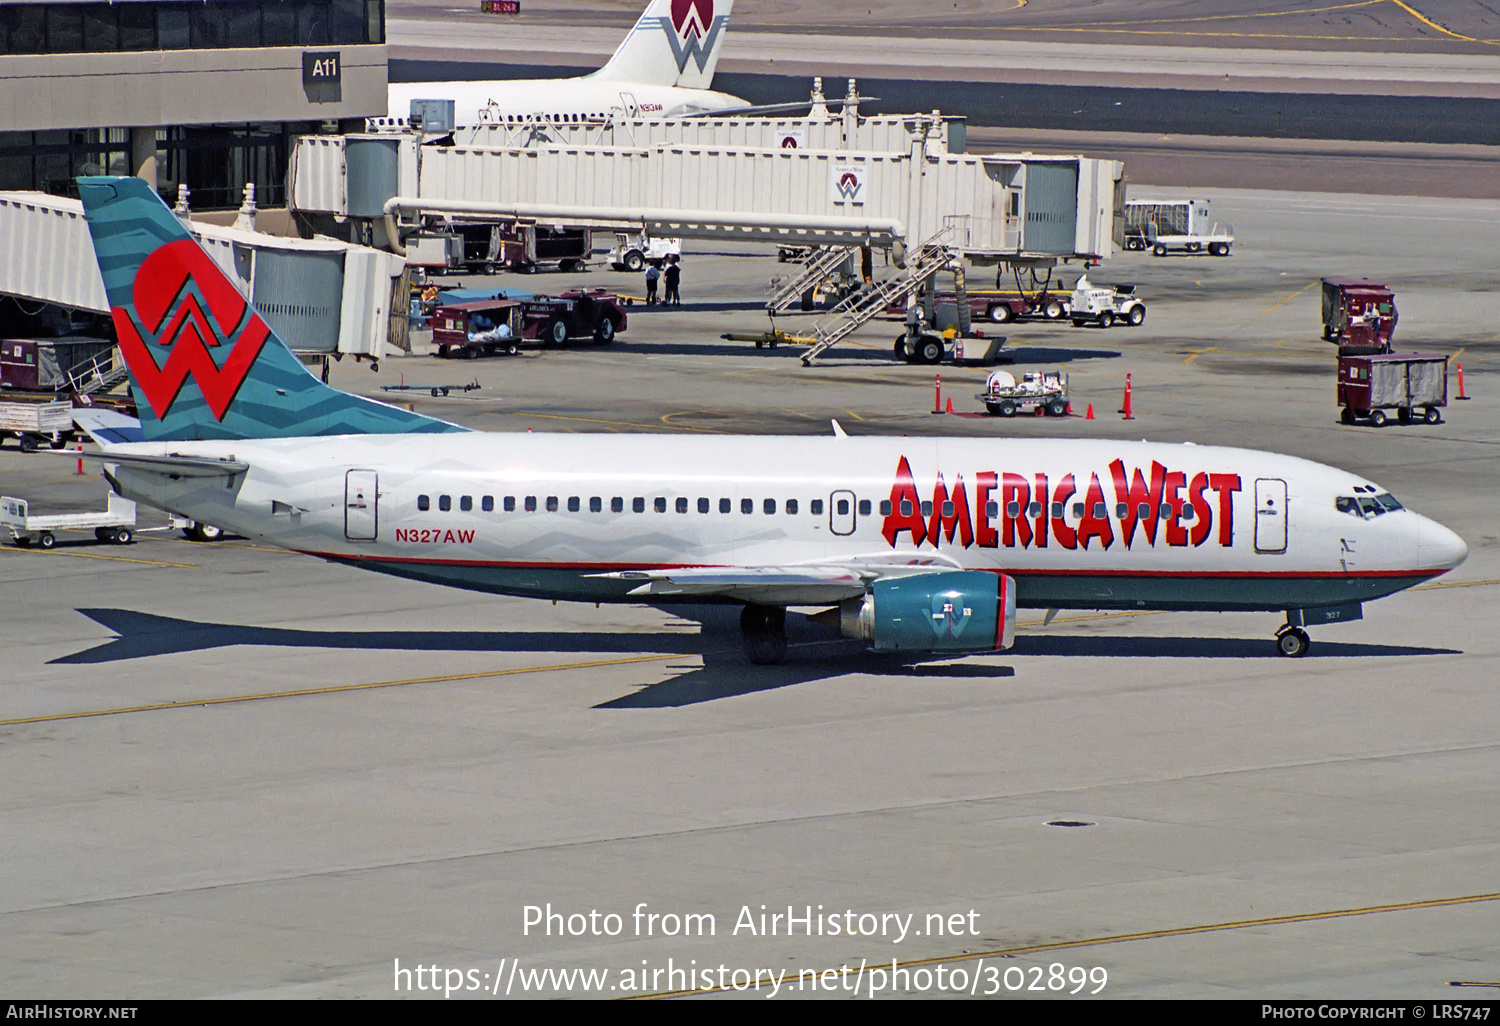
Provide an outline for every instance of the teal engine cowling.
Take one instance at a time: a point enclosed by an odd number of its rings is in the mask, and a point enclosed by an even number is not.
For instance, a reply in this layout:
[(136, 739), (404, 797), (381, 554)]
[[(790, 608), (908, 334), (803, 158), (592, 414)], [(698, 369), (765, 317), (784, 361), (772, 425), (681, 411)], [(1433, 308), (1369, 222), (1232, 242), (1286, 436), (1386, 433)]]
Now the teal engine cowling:
[(950, 571), (877, 580), (864, 597), (845, 602), (840, 608), (840, 626), (844, 635), (870, 641), (877, 652), (978, 652), (1010, 649), (1014, 641), (1016, 583), (1008, 575), (974, 571)]

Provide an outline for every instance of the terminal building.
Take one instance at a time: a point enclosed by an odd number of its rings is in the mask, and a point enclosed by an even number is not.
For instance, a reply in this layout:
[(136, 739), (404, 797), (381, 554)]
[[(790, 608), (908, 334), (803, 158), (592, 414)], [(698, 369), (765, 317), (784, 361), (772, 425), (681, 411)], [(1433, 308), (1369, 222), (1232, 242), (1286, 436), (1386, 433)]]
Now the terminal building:
[(132, 174), (153, 182), (169, 203), (176, 203), (178, 185), (188, 185), (194, 211), (237, 209), (245, 183), (254, 184), (261, 207), (285, 207), (288, 162), (296, 137), (307, 134), (363, 131), (366, 117), (386, 114), (387, 76), (384, 0), (115, 0), (111, 2), (0, 0), (0, 191), (36, 191), (63, 196), (76, 195), (74, 177), (91, 174)]

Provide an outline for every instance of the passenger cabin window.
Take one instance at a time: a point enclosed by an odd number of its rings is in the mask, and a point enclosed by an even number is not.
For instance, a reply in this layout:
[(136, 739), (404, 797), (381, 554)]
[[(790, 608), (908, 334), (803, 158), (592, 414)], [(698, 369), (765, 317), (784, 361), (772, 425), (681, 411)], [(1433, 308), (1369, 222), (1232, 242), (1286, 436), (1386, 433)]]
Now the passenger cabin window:
[(796, 515), (798, 512), (799, 504), (797, 499), (787, 499), (785, 505), (786, 513), (790, 515)]
[(486, 495), (482, 497), (481, 504), (481, 508), (483, 512), (493, 512), (495, 505), (493, 496)]
[(824, 506), (823, 500), (819, 499), (810, 500), (809, 509), (811, 514), (815, 516), (820, 516), (823, 514)]
[(882, 500), (880, 504), (880, 512), (882, 516), (890, 516), (893, 508), (891, 500)]
[(504, 496), (503, 507), (505, 512), (514, 512), (516, 508), (516, 500), (514, 496)]
[(765, 499), (763, 502), (763, 508), (764, 514), (769, 515), (775, 514), (777, 504), (775, 499)]
[(860, 516), (869, 516), (871, 513), (871, 501), (867, 499), (858, 501), (858, 512)]
[(850, 504), (848, 499), (839, 499), (836, 504), (836, 511), (839, 516), (847, 516), (850, 511)]
[(537, 501), (535, 496), (526, 496), (524, 502), (524, 507), (526, 512), (534, 512), (537, 508)]
[(598, 513), (602, 512), (603, 506), (601, 497), (590, 497), (589, 508), (591, 513)]
[[(989, 501), (986, 505), (986, 516), (990, 518), (994, 518), (999, 516), (999, 503), (995, 501)], [(1062, 504), (1055, 504), (1056, 511), (1055, 515), (1062, 516)]]
[(643, 497), (635, 497), (632, 502), (632, 510), (637, 514), (645, 512), (645, 501)]
[(581, 507), (581, 503), (580, 498), (576, 496), (571, 496), (567, 502), (567, 508), (569, 512), (576, 513), (580, 511)]
[(546, 500), (546, 508), (547, 512), (557, 512), (559, 507), (559, 501), (557, 496), (548, 496)]
[(473, 510), (473, 501), (471, 496), (461, 496), (459, 505), (460, 511), (469, 512)]
[(451, 497), (447, 495), (441, 495), (439, 498), (439, 507), (440, 511), (447, 512), (451, 510), (452, 502)]
[(732, 512), (732, 501), (728, 498), (720, 498), (719, 503), (719, 512), (722, 514), (728, 514)]
[(616, 513), (622, 513), (624, 509), (624, 502), (623, 497), (613, 497), (611, 500), (611, 512)]
[(741, 514), (753, 514), (754, 510), (754, 503), (753, 499), (746, 498), (741, 500)]
[(697, 502), (697, 509), (700, 514), (708, 514), (711, 508), (711, 504), (709, 499), (705, 497), (700, 497)]
[(654, 501), (654, 508), (657, 513), (665, 513), (667, 510), (667, 501), (665, 497), (656, 497)]
[(678, 497), (675, 501), (675, 508), (677, 513), (682, 514), (688, 513), (689, 509), (689, 500), (685, 497)]
[(417, 507), (419, 511), (425, 512), (430, 509), (430, 499), (428, 495), (423, 494), (418, 496), (417, 501)]

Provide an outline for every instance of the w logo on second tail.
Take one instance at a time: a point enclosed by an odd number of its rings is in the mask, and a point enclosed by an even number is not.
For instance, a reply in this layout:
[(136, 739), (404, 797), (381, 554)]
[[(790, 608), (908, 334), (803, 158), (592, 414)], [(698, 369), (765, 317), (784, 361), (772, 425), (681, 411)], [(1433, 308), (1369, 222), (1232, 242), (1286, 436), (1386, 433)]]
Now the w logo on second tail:
[(721, 34), (727, 26), (728, 15), (714, 16), (714, 0), (673, 0), (670, 17), (659, 18), (658, 22), (672, 50), (679, 72), (685, 74), (689, 60), (693, 61), (698, 71), (704, 73)]
[[(120, 346), (134, 381), (158, 418), (164, 420), (190, 376), (196, 383), (215, 418), (222, 421), (271, 332), (220, 269), (193, 240), (185, 239), (163, 244), (144, 260), (132, 291), (133, 308), (116, 307), (111, 310)], [(166, 352), (162, 364), (155, 354)]]

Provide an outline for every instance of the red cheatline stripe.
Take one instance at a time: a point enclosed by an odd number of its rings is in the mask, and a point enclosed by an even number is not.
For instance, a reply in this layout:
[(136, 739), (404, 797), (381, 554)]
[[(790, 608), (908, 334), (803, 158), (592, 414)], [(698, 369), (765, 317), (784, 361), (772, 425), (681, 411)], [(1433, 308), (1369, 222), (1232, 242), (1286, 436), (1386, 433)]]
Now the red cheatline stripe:
[[(1345, 571), (1236, 571), (1031, 568), (974, 568), (1016, 576), (1039, 576), (1211, 579), (1342, 579), (1365, 578), (1433, 578), (1448, 571), (1433, 569), (1412, 569)], [(442, 566), (461, 566), (506, 569), (588, 570), (606, 572), (638, 570), (714, 569), (742, 569), (731, 565), (718, 564), (606, 563), (443, 559), (350, 553), (333, 553), (310, 550), (292, 550), (312, 557), (360, 562), (376, 562)], [(935, 570), (955, 570), (951, 567), (934, 567)]]

